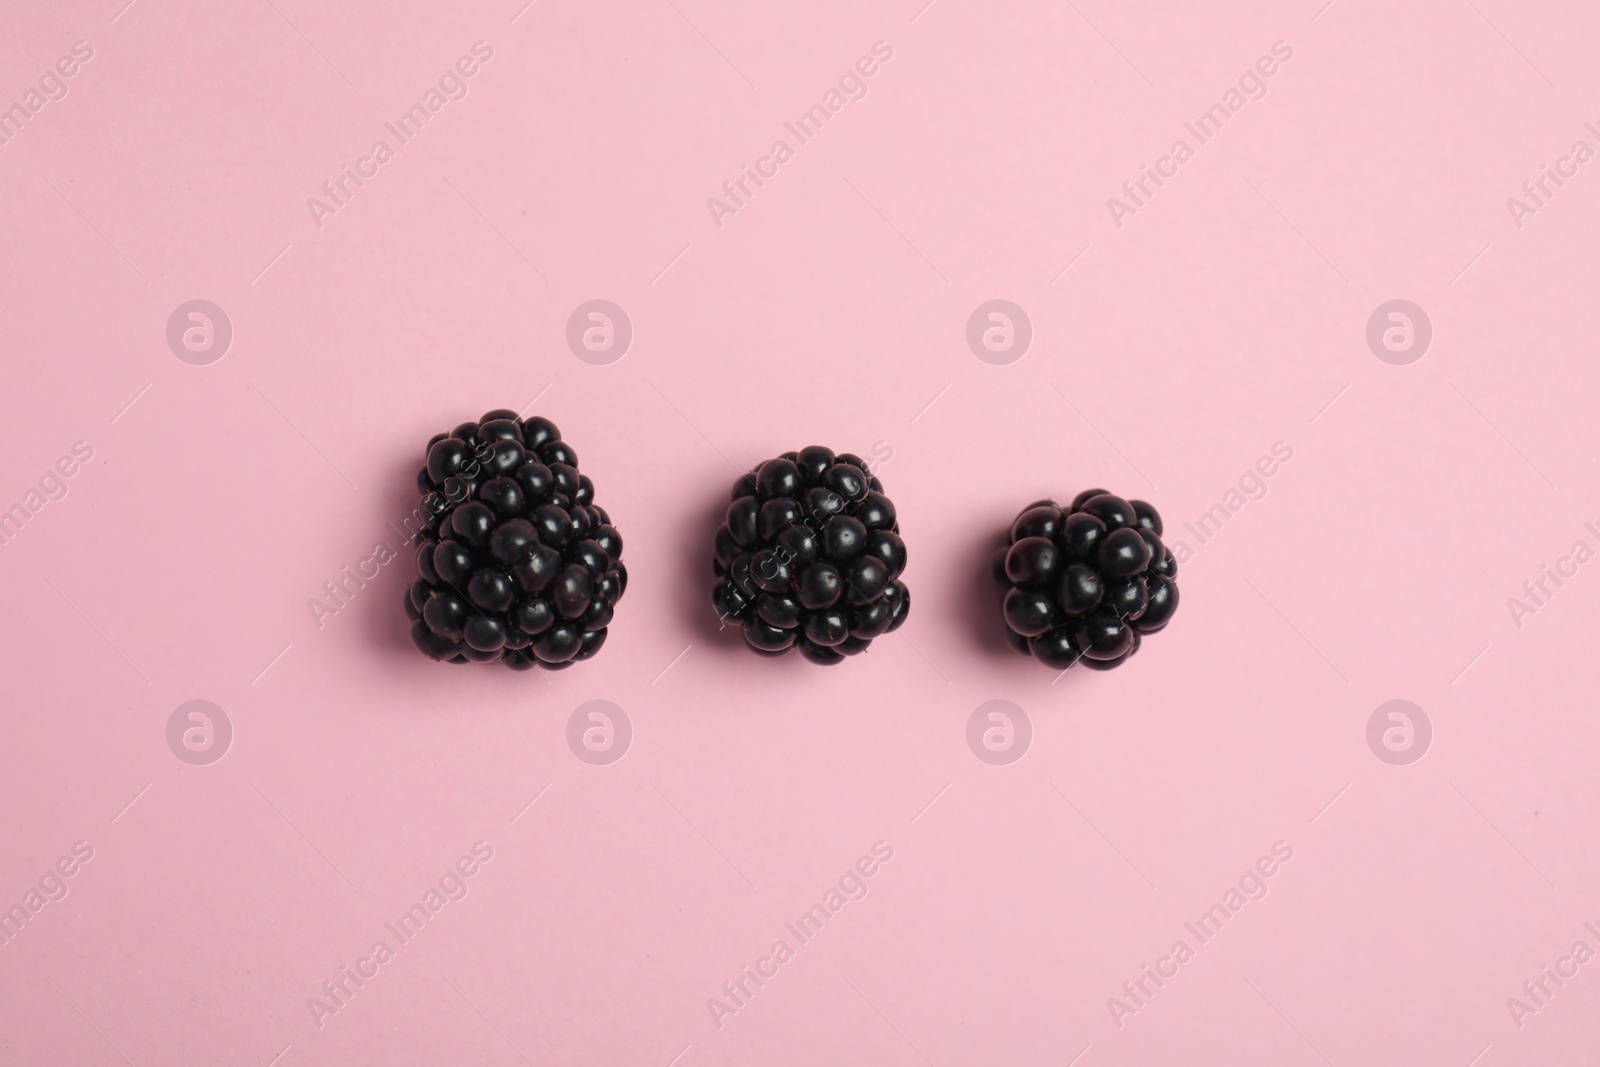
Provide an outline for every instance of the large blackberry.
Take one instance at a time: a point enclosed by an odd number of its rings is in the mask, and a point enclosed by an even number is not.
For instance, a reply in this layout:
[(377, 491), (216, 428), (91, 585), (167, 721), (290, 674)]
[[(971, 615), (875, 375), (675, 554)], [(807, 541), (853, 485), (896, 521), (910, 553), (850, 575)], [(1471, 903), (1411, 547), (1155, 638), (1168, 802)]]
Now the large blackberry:
[(627, 586), (627, 571), (621, 562), (622, 540), (604, 509), (594, 504), (594, 484), (578, 471), (578, 457), (554, 424), (539, 415), (525, 420), (502, 408), (431, 438), (425, 464), (417, 477), (424, 526), (416, 533), (418, 579), (408, 590), (404, 601), (416, 645), (430, 657), (454, 663), (500, 661), (514, 669), (560, 669), (596, 654), (604, 643), (614, 607)]
[(747, 644), (758, 653), (780, 656), (795, 646), (812, 663), (831, 664), (866, 649), (872, 639), (901, 626), (909, 611), (909, 592), (899, 578), (907, 562), (906, 546), (899, 536), (895, 508), (861, 458), (813, 446), (769, 460), (735, 482), (726, 520), (715, 537), (713, 605), (723, 619), (740, 623)]
[(1006, 545), (994, 555), (994, 576), (1004, 591), (1002, 611), (1012, 646), (1053, 668), (1065, 670), (1081, 660), (1088, 669), (1110, 670), (1137, 653), (1143, 636), (1164, 628), (1178, 605), (1177, 562), (1161, 540), (1162, 522), (1154, 507), (1140, 500), (1129, 501), (1097, 488), (1080, 493), (1066, 509), (1047, 499), (1028, 505), (1013, 522)]

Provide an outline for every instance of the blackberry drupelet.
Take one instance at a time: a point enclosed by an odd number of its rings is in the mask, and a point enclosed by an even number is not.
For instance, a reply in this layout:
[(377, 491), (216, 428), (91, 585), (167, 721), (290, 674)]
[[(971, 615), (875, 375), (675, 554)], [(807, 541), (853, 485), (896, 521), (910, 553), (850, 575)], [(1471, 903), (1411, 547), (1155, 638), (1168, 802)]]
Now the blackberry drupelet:
[(1067, 508), (1047, 499), (1030, 504), (1017, 516), (1008, 535), (1008, 544), (996, 552), (993, 563), (994, 575), (1003, 592), (1002, 612), (1012, 646), (1059, 671), (1081, 662), (1090, 669), (1108, 670), (1120, 665), (1138, 651), (1142, 637), (1164, 628), (1178, 605), (1177, 561), (1161, 540), (1162, 522), (1154, 507), (1142, 501), (1128, 501), (1098, 488), (1080, 493)]
[(901, 626), (909, 612), (909, 592), (900, 578), (907, 562), (906, 546), (899, 536), (895, 508), (861, 458), (813, 446), (769, 460), (735, 482), (725, 522), (715, 536), (713, 604), (722, 620), (740, 623), (749, 648), (763, 655), (781, 655), (796, 647), (811, 663), (832, 664), (866, 649), (872, 639)]
[(429, 440), (425, 465), (417, 475), (423, 525), (416, 535), (418, 580), (406, 591), (405, 604), (416, 646), (433, 659), (454, 663), (499, 661), (514, 669), (561, 669), (596, 654), (604, 643), (614, 608), (627, 586), (627, 572), (621, 561), (622, 539), (605, 510), (595, 504), (592, 480), (578, 472), (578, 456), (551, 421), (500, 409)]

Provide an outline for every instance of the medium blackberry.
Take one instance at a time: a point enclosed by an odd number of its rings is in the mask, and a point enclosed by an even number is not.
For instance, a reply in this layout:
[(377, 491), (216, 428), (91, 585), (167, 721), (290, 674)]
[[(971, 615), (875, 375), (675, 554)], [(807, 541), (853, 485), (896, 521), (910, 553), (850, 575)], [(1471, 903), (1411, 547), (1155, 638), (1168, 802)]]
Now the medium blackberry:
[(560, 669), (596, 654), (604, 643), (615, 605), (627, 586), (627, 571), (621, 562), (622, 540), (605, 510), (594, 504), (594, 483), (578, 471), (578, 456), (550, 420), (537, 416), (523, 420), (514, 412), (500, 408), (430, 439), (417, 480), (424, 526), (416, 533), (418, 580), (406, 591), (405, 606), (417, 647), (432, 658), (453, 663), (501, 661), (513, 669)]
[(995, 553), (994, 576), (1004, 592), (1002, 611), (1012, 646), (1061, 671), (1080, 661), (1089, 669), (1108, 670), (1120, 665), (1138, 651), (1142, 636), (1161, 630), (1171, 618), (1178, 604), (1177, 561), (1161, 540), (1162, 522), (1154, 507), (1142, 501), (1128, 501), (1097, 488), (1080, 493), (1066, 509), (1047, 499), (1030, 504), (1017, 516), (1008, 535), (1008, 544)]
[(723, 619), (740, 623), (747, 644), (759, 654), (780, 655), (795, 647), (813, 663), (832, 664), (866, 649), (873, 638), (900, 627), (909, 612), (909, 591), (899, 578), (907, 562), (906, 547), (899, 535), (894, 506), (860, 457), (813, 446), (769, 460), (735, 482), (725, 522), (715, 536), (713, 605)]

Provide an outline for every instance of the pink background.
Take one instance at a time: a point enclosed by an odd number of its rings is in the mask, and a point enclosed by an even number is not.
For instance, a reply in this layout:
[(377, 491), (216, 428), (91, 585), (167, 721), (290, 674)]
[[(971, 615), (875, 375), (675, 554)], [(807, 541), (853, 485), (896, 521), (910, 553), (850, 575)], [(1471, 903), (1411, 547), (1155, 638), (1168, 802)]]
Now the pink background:
[[(1588, 963), (1519, 1028), (1505, 1002), (1600, 924), (1595, 627), (1600, 567), (1585, 566), (1519, 627), (1505, 603), (1600, 521), (1592, 315), (1600, 176), (1589, 164), (1519, 229), (1505, 203), (1600, 118), (1591, 5), (1490, 0), (1120, 3), (836, 2), (776, 8), (702, 0), (380, 3), (6, 2), (0, 102), (18, 99), (80, 39), (94, 56), (0, 152), (6, 239), (0, 243), (0, 509), (19, 503), (76, 440), (95, 456), (0, 552), (5, 611), (0, 903), (14, 904), (79, 840), (95, 855), (0, 953), (0, 1059), (7, 1063), (760, 1064), (1582, 1064), (1600, 1056), (1600, 962)], [(555, 676), (440, 666), (413, 651), (400, 608), (409, 552), (318, 630), (306, 601), (394, 533), (429, 434), (533, 397), (572, 442), (624, 536), (632, 581), (600, 658)], [(867, 454), (878, 441), (911, 556), (909, 624), (834, 670), (749, 656), (708, 607), (710, 538), (735, 469), (813, 442)], [(984, 585), (986, 540), (1028, 500), (1098, 485), (1155, 502), (1175, 539), (1280, 440), (1295, 455), (1183, 568), (1177, 619), (1119, 671), (1061, 677), (1002, 648)], [(1105, 204), (1280, 39), (1295, 51), (1267, 87), (1119, 230)], [(704, 204), (881, 39), (895, 50), (867, 87), (720, 229)], [(314, 224), (306, 203), (480, 39), (494, 59), (337, 214)], [(307, 1004), (480, 839), (495, 850), (469, 887), (319, 1028)], [(706, 1005), (879, 840), (895, 858), (739, 1012), (716, 1026)], [(1253, 901), (1119, 1029), (1106, 1005), (1279, 840), (1295, 852)], [(636, 337), (620, 363), (592, 367), (565, 347), (568, 314), (596, 297), (625, 307)], [(993, 297), (1022, 305), (1036, 334), (1020, 362), (993, 367), (967, 349), (966, 318)], [(567, 716), (594, 698), (623, 707), (636, 735), (620, 763), (591, 767), (566, 746)], [(235, 339), (219, 363), (192, 367), (166, 347), (168, 315), (196, 297), (225, 308)], [(1366, 346), (1368, 315), (1397, 297), (1426, 309), (1435, 339), (1419, 363), (1392, 367)], [(991, 767), (966, 746), (967, 717), (992, 698), (1024, 707), (1035, 735), (1021, 762)], [(166, 746), (168, 716), (194, 698), (221, 704), (235, 728), (225, 759), (191, 767)], [(1435, 735), (1421, 762), (1391, 767), (1366, 745), (1368, 716), (1397, 697), (1424, 708)]]

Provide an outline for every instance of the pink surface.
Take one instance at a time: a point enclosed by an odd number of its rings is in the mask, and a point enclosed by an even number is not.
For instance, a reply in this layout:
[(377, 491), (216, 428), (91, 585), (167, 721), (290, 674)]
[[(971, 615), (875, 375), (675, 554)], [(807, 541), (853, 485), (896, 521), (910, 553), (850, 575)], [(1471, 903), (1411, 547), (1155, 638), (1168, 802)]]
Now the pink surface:
[[(5, 586), (1, 902), (23, 908), (0, 948), (0, 1060), (6, 1063), (493, 1064), (1582, 1064), (1600, 1057), (1600, 788), (1596, 784), (1600, 508), (1592, 306), (1600, 240), (1595, 10), (1574, 0), (1173, 4), (828, 3), (778, 9), (705, 0), (424, 4), (141, 1), (9, 4), (0, 99), (23, 105), (0, 151), (5, 211), (0, 506), (29, 516), (0, 549)], [(533, 397), (575, 446), (626, 540), (632, 582), (600, 658), (555, 676), (435, 665), (411, 649), (400, 605), (409, 552), (318, 626), (307, 601), (395, 538), (429, 434)], [(749, 656), (708, 607), (710, 538), (735, 469), (810, 442), (880, 456), (911, 554), (909, 624), (837, 669)], [(1094, 485), (1153, 501), (1188, 552), (1177, 619), (1117, 672), (1054, 674), (1001, 648), (985, 586), (986, 540), (1027, 501)], [(595, 298), (624, 307), (634, 338), (619, 362), (580, 361), (565, 342), (569, 315)], [(581, 761), (566, 739), (573, 710), (598, 699), (624, 709), (632, 748), (610, 765)], [(1021, 360), (978, 359), (965, 336), (974, 308), (1000, 298), (1025, 310), (1033, 338)], [(1032, 747), (1004, 766), (968, 747), (968, 718), (992, 699), (1024, 709)], [(224, 358), (168, 347), (168, 318), (193, 299), (220, 306), (233, 330)], [(1425, 355), (1368, 347), (1368, 318), (1392, 299), (1423, 308), (1433, 332)], [(806, 143), (786, 130), (879, 43), (880, 59)], [(426, 127), (403, 143), (385, 127), (442, 86)], [(836, 887), (839, 910), (807, 941), (787, 928)], [(748, 165), (769, 175), (741, 204), (706, 205)], [(1389, 700), (1412, 701), (1432, 729), (1427, 731), (1373, 713)], [(347, 167), (369, 174), (341, 206), (320, 191)], [(1186, 126), (1221, 101), (1228, 122), (1204, 143)], [(223, 708), (232, 737), (183, 713), (197, 699)], [(1216, 504), (1227, 518), (1208, 542), (1183, 532)], [(415, 903), (431, 917), (409, 940), (390, 929)], [(1189, 929), (1215, 903), (1230, 917), (1210, 939)]]

